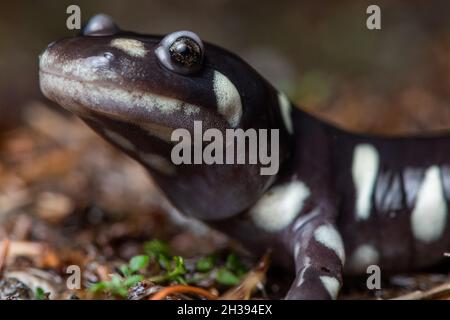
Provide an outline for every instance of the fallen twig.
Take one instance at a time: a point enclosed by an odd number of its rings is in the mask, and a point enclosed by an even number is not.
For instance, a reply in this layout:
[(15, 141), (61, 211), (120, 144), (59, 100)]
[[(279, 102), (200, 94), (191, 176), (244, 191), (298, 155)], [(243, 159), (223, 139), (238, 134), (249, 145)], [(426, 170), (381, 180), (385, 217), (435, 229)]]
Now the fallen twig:
[(167, 287), (158, 292), (148, 299), (151, 300), (161, 300), (168, 296), (169, 295), (179, 293), (189, 293), (194, 294), (205, 297), (206, 298), (210, 300), (216, 300), (217, 296), (204, 289), (197, 287), (185, 285), (176, 285), (168, 287)]
[(392, 299), (393, 300), (422, 300), (439, 298), (450, 295), (450, 281), (445, 283), (425, 291), (420, 291), (420, 290), (397, 297)]
[(7, 238), (2, 241), (2, 244), (0, 248), (0, 278), (1, 278), (6, 264), (6, 260), (8, 255), (9, 247), (10, 242), (8, 238)]
[(29, 258), (35, 260), (41, 257), (45, 250), (45, 244), (41, 242), (25, 241), (14, 241), (14, 240), (9, 243), (9, 254), (8, 259), (12, 259), (18, 256), (24, 256)]

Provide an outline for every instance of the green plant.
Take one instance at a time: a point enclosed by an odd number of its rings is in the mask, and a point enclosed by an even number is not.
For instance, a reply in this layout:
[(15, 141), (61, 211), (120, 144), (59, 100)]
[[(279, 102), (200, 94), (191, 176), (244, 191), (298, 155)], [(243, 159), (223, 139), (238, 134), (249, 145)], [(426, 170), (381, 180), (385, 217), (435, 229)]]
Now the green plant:
[(128, 277), (132, 275), (141, 270), (142, 270), (146, 269), (149, 263), (150, 258), (146, 255), (139, 255), (130, 259), (128, 265), (124, 265), (120, 267), (120, 270), (124, 276)]
[(143, 271), (147, 269), (150, 263), (157, 263), (160, 267), (160, 274), (146, 278), (147, 280), (158, 284), (169, 283), (175, 283), (182, 284), (195, 283), (207, 279), (213, 280), (222, 285), (227, 286), (233, 286), (239, 284), (242, 277), (247, 272), (247, 268), (236, 255), (232, 253), (227, 256), (224, 264), (217, 264), (218, 257), (215, 253), (201, 258), (196, 261), (194, 273), (189, 275), (183, 257), (171, 255), (168, 244), (155, 239), (144, 244), (144, 255), (135, 256), (126, 264), (119, 267), (120, 274), (112, 274), (110, 281), (102, 281), (94, 284), (90, 287), (90, 291), (96, 293), (105, 292), (117, 297), (127, 298), (129, 288), (144, 279)]
[(201, 258), (196, 262), (196, 271), (201, 272), (207, 272), (211, 271), (214, 267), (217, 259), (217, 256), (215, 255), (208, 255), (208, 256)]
[(185, 266), (184, 259), (180, 256), (174, 256), (169, 260), (164, 260), (163, 268), (167, 271), (163, 274), (158, 276), (152, 277), (147, 280), (157, 283), (170, 282), (174, 282), (182, 284), (186, 284), (187, 282), (184, 276), (187, 274), (187, 270)]
[(227, 256), (226, 263), (226, 268), (235, 273), (239, 276), (241, 276), (247, 273), (248, 269), (242, 262), (238, 257), (238, 256), (233, 253), (232, 253)]
[(120, 266), (119, 270), (120, 270), (123, 276), (117, 274), (113, 274), (110, 281), (102, 281), (94, 284), (90, 287), (90, 291), (94, 293), (107, 292), (114, 296), (118, 296), (124, 298), (126, 298), (128, 294), (128, 289), (135, 284), (144, 279), (143, 275), (137, 273), (147, 268), (150, 259), (149, 256), (143, 255), (139, 255), (131, 258), (128, 264)]
[(232, 253), (227, 256), (225, 265), (219, 268), (215, 276), (216, 281), (222, 285), (231, 286), (237, 285), (241, 279), (243, 275), (245, 275), (248, 270), (238, 257)]
[(46, 292), (40, 287), (37, 287), (35, 293), (35, 299), (38, 300), (48, 300), (48, 293), (44, 293)]
[(216, 274), (216, 278), (215, 278), (217, 282), (223, 285), (229, 286), (233, 286), (238, 284), (240, 279), (236, 274), (229, 270), (225, 267), (220, 267)]
[(170, 253), (169, 246), (165, 243), (159, 240), (151, 240), (153, 241), (149, 241), (144, 244), (144, 250), (146, 254), (152, 258), (158, 258), (159, 255), (170, 256)]
[(184, 276), (188, 273), (185, 266), (184, 259), (180, 256), (171, 256), (169, 246), (165, 243), (161, 241), (157, 240), (152, 240), (144, 244), (144, 250), (147, 255), (153, 259), (157, 261), (160, 266), (165, 272), (164, 274), (152, 277), (147, 280), (149, 280), (156, 283), (173, 282), (184, 284), (188, 283), (187, 282)]

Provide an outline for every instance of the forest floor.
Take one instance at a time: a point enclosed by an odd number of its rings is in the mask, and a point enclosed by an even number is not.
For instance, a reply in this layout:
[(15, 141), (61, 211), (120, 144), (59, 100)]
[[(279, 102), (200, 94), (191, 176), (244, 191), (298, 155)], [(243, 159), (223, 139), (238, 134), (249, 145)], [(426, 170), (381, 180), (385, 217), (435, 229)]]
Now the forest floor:
[[(78, 120), (65, 116), (36, 101), (28, 110), (22, 126), (3, 134), (0, 138), (0, 299), (266, 299), (282, 297), (288, 280), (270, 268), (270, 252), (262, 257), (253, 257), (225, 237), (203, 226), (177, 218), (168, 204), (139, 165), (116, 151)], [(367, 290), (366, 279), (351, 279), (346, 282), (340, 299), (450, 299), (450, 278), (447, 269), (416, 274), (405, 274), (383, 279), (381, 290)]]

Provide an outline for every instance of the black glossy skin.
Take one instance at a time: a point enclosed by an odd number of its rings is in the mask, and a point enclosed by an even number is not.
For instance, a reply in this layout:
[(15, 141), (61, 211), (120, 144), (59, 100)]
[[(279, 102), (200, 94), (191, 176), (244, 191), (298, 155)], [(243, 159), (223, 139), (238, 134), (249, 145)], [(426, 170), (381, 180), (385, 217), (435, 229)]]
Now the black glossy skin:
[[(339, 130), (295, 108), (290, 112), (295, 134), (289, 135), (283, 123), (276, 90), (255, 71), (239, 58), (225, 50), (206, 43), (204, 67), (194, 75), (179, 75), (162, 67), (153, 53), (161, 38), (120, 32), (113, 35), (83, 36), (58, 41), (46, 49), (56, 56), (56, 63), (49, 65), (41, 62), (41, 87), (46, 96), (77, 114), (102, 136), (142, 163), (138, 152), (152, 152), (170, 160), (171, 144), (149, 133), (148, 125), (172, 129), (180, 127), (192, 129), (193, 120), (202, 120), (209, 127), (216, 127), (222, 130), (229, 126), (218, 113), (212, 83), (214, 70), (221, 72), (236, 86), (242, 101), (243, 113), (238, 128), (278, 128), (281, 132), (280, 143), (281, 169), (270, 188), (282, 185), (294, 179), (301, 181), (309, 188), (310, 194), (292, 222), (281, 230), (270, 232), (255, 224), (248, 212), (268, 188), (268, 177), (259, 175), (259, 165), (185, 165), (178, 167), (176, 175), (167, 176), (147, 166), (150, 173), (167, 196), (180, 211), (208, 222), (213, 226), (240, 240), (256, 254), (262, 254), (268, 247), (273, 249), (274, 263), (296, 271), (296, 279), (287, 295), (288, 299), (328, 299), (334, 297), (333, 284), (342, 285), (343, 264), (336, 251), (317, 241), (314, 234), (322, 225), (338, 230), (343, 239), (346, 255), (350, 256), (360, 244), (369, 243), (378, 249), (379, 263), (383, 271), (401, 271), (433, 264), (450, 248), (450, 226), (446, 218), (444, 233), (435, 241), (425, 243), (418, 240), (412, 232), (410, 220), (415, 200), (426, 169), (431, 165), (438, 165), (442, 170), (442, 182), (448, 209), (450, 193), (450, 136), (422, 138), (387, 138), (356, 135)], [(144, 110), (120, 104), (105, 97), (94, 107), (79, 97), (89, 92), (80, 92), (78, 96), (70, 95), (45, 83), (42, 78), (49, 72), (71, 78), (60, 66), (65, 62), (112, 52), (114, 59), (108, 67), (121, 76), (114, 80), (92, 82), (99, 86), (121, 87), (131, 92), (140, 91), (154, 93), (200, 106), (201, 112), (193, 118), (177, 113), (168, 116), (160, 112)], [(354, 147), (361, 143), (371, 144), (378, 151), (380, 163), (371, 204), (371, 213), (368, 219), (362, 221), (355, 218), (356, 191), (351, 172)], [(143, 58), (131, 57), (108, 45), (112, 39), (119, 38), (139, 39), (150, 53)], [(419, 173), (416, 188), (406, 187), (402, 172), (409, 167), (417, 168)], [(133, 151), (128, 150), (106, 135), (105, 128), (127, 139), (137, 148)], [(306, 222), (301, 228), (294, 230), (295, 222), (306, 217)], [(390, 175), (400, 177), (399, 189)], [(332, 282), (325, 286), (324, 277)]]
[[(248, 65), (239, 58), (214, 45), (206, 44), (204, 67), (196, 74), (187, 76), (174, 73), (161, 66), (153, 52), (161, 40), (162, 36), (141, 35), (128, 32), (120, 32), (112, 36), (83, 36), (63, 39), (53, 43), (47, 48), (46, 53), (54, 54), (56, 63), (49, 65), (41, 66), (41, 73), (63, 74), (60, 63), (91, 57), (101, 56), (105, 53), (112, 53), (115, 57), (107, 67), (120, 76), (116, 79), (105, 81), (95, 81), (96, 85), (123, 89), (133, 92), (139, 90), (177, 99), (184, 102), (200, 106), (202, 111), (193, 118), (186, 118), (185, 114), (177, 113), (167, 116), (159, 111), (149, 112), (141, 108), (134, 108), (111, 101), (107, 95), (98, 105), (90, 108), (82, 108), (83, 103), (76, 100), (69, 105), (61, 96), (50, 89), (43, 88), (43, 92), (50, 98), (78, 115), (103, 136), (102, 131), (106, 128), (115, 132), (119, 132), (127, 139), (134, 142), (141, 152), (151, 151), (170, 159), (170, 152), (173, 146), (143, 130), (142, 126), (152, 126), (165, 131), (168, 137), (174, 128), (185, 128), (192, 131), (193, 120), (202, 121), (204, 129), (216, 128), (222, 131), (229, 127), (224, 118), (215, 111), (217, 107), (212, 85), (213, 74), (216, 70), (224, 74), (238, 88), (247, 88), (241, 96), (244, 112), (238, 128), (276, 128), (280, 129), (281, 141), (280, 152), (281, 158), (286, 157), (288, 136), (284, 127), (280, 125), (280, 114), (270, 107), (276, 102), (276, 91)], [(236, 166), (232, 165), (224, 166), (219, 165), (201, 166), (182, 165), (177, 168), (177, 180), (170, 179), (149, 168), (154, 177), (173, 203), (188, 215), (203, 219), (212, 220), (230, 216), (245, 209), (261, 195), (269, 177), (258, 175), (260, 165)], [(142, 42), (150, 53), (144, 59), (130, 56), (119, 50), (108, 45), (112, 40), (119, 38), (135, 39)], [(215, 207), (215, 213), (211, 214), (211, 206)], [(238, 179), (242, 183), (236, 185)], [(71, 78), (70, 74), (65, 76)]]

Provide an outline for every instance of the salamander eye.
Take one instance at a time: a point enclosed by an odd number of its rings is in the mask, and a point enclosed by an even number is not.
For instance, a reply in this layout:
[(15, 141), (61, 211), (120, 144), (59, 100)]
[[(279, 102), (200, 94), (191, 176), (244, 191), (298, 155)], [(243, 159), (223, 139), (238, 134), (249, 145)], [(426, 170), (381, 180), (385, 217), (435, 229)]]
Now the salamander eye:
[(199, 71), (202, 66), (204, 53), (204, 47), (202, 42), (198, 36), (194, 33), (189, 31), (178, 31), (170, 34), (163, 38), (159, 45), (156, 49), (155, 52), (160, 62), (168, 69), (177, 73), (185, 75), (191, 74)]
[(105, 14), (97, 14), (91, 18), (82, 30), (81, 34), (85, 36), (107, 36), (116, 34), (120, 30), (116, 25), (111, 17)]

